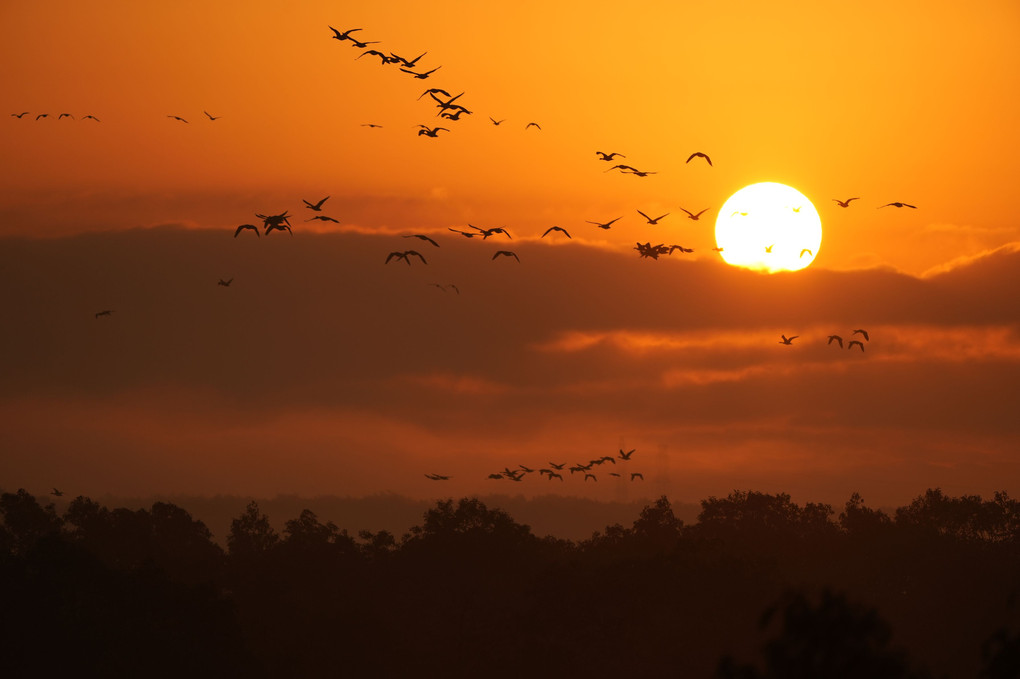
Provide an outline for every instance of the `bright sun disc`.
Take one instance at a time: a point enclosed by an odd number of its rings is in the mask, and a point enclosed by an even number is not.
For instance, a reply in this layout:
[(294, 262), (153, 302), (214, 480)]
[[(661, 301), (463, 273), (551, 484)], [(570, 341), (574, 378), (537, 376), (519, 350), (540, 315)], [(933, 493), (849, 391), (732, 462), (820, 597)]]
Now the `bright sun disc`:
[(716, 222), (716, 240), (724, 261), (731, 265), (771, 272), (787, 270), (792, 271), (806, 268), (816, 256), (821, 242), (822, 232), (821, 222), (816, 209), (807, 197), (792, 187), (772, 182), (762, 182), (744, 187), (732, 195), (719, 211)]

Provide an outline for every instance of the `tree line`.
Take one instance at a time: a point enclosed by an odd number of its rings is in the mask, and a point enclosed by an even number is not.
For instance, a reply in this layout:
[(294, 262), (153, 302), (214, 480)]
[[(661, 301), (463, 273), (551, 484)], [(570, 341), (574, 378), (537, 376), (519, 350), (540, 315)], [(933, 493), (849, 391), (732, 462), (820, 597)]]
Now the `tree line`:
[(86, 497), (75, 498), (61, 514), (23, 490), (0, 494), (0, 669), (4, 677), (75, 671), (106, 676), (403, 677), (700, 677), (722, 679), (773, 677), (1017, 677), (1020, 661), (1020, 502), (999, 491), (989, 500), (931, 489), (891, 514), (868, 507), (855, 493), (838, 514), (829, 504), (794, 504), (789, 495), (744, 491), (704, 499), (695, 524), (677, 519), (666, 496), (646, 506), (629, 527), (616, 523), (578, 542), (538, 535), (503, 511), (474, 498), (439, 500), (404, 535), (365, 531), (352, 534), (306, 509), (277, 532), (255, 501), (233, 521), (223, 550), (203, 523), (175, 504), (156, 502), (148, 509), (108, 508)]

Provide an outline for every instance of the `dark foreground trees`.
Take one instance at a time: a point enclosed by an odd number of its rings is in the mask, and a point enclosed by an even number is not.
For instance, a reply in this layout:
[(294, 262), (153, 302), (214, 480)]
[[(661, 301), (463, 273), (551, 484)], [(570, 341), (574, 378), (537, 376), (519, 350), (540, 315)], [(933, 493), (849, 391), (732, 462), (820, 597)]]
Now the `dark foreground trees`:
[(697, 523), (685, 526), (664, 496), (643, 509), (630, 527), (617, 524), (577, 543), (536, 535), (505, 512), (472, 498), (440, 501), (400, 538), (386, 531), (352, 533), (306, 510), (277, 530), (254, 502), (233, 522), (223, 551), (202, 523), (171, 503), (157, 503), (147, 510), (109, 509), (86, 498), (76, 498), (61, 515), (24, 491), (0, 494), (0, 676), (76, 672), (112, 676), (149, 676), (610, 677), (910, 677), (931, 676), (996, 678), (1016, 676), (1020, 627), (1020, 506), (1007, 496), (952, 498), (932, 489), (893, 514), (871, 509), (855, 494), (838, 515), (829, 505), (796, 505), (788, 495), (742, 491), (704, 501)]

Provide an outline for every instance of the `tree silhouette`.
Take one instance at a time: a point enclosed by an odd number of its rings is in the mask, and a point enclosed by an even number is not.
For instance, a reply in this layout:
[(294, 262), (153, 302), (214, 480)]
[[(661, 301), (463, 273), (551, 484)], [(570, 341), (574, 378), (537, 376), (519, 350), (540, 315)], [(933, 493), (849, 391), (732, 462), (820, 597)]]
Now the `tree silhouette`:
[(16, 493), (3, 493), (0, 497), (0, 514), (3, 520), (6, 535), (1, 537), (9, 545), (8, 550), (17, 554), (27, 553), (42, 537), (59, 532), (62, 523), (52, 504), (42, 507), (34, 497), (23, 489), (19, 489)]
[(280, 543), (280, 538), (271, 525), (267, 516), (261, 513), (257, 502), (253, 500), (247, 506), (244, 513), (240, 516), (232, 520), (230, 530), (227, 537), (227, 544), (230, 557), (247, 561), (267, 552)]

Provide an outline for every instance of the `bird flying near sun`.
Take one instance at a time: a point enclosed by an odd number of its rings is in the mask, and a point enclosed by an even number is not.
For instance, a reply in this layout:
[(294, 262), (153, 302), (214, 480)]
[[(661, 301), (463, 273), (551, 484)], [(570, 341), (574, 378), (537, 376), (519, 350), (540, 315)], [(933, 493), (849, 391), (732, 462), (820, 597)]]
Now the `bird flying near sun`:
[(822, 237), (821, 222), (817, 211), (809, 199), (794, 188), (774, 182), (764, 182), (745, 187), (732, 195), (720, 209), (716, 222), (716, 239), (722, 257), (728, 264), (772, 273), (784, 270), (794, 271), (807, 267), (817, 255)]

